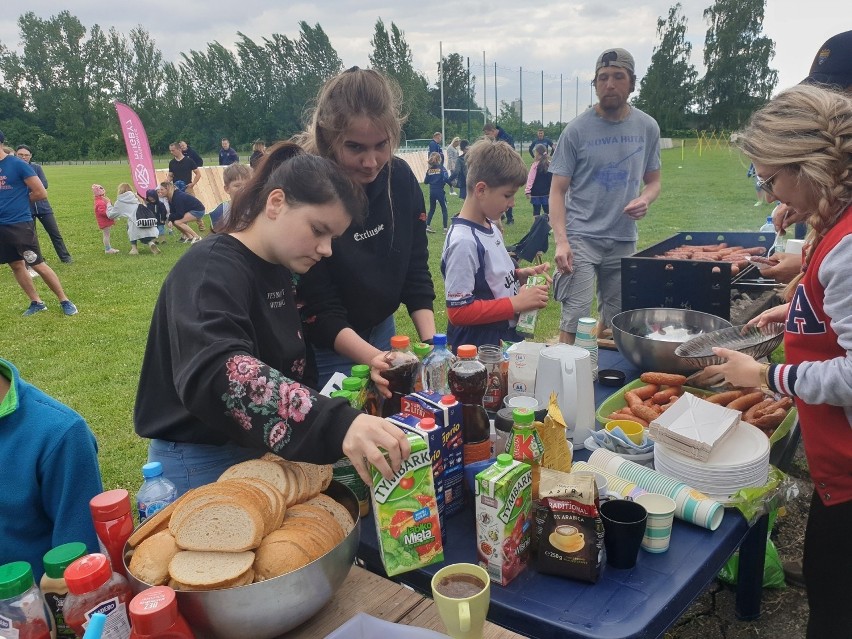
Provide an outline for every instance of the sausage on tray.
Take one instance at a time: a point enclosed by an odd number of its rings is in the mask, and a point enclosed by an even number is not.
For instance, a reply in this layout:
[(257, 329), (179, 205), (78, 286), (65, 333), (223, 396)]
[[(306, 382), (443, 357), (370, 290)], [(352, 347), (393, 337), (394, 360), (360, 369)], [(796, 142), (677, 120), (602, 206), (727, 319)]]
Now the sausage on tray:
[(706, 398), (706, 401), (715, 404), (726, 406), (732, 401), (744, 395), (744, 392), (739, 390), (734, 390), (732, 391), (727, 391), (712, 395)]
[(756, 404), (762, 401), (766, 397), (762, 391), (758, 391), (744, 395), (730, 402), (726, 407), (744, 412)]
[(687, 378), (683, 375), (671, 374), (656, 372), (645, 372), (640, 377), (641, 381), (647, 384), (652, 384), (668, 386), (683, 386), (686, 382)]
[(656, 393), (651, 398), (654, 403), (661, 405), (669, 403), (670, 400), (675, 397), (679, 397), (682, 392), (682, 387), (678, 386), (673, 386), (671, 387)]
[(632, 392), (636, 394), (640, 399), (645, 400), (650, 398), (659, 391), (659, 385), (653, 384), (648, 384), (648, 385), (634, 389)]

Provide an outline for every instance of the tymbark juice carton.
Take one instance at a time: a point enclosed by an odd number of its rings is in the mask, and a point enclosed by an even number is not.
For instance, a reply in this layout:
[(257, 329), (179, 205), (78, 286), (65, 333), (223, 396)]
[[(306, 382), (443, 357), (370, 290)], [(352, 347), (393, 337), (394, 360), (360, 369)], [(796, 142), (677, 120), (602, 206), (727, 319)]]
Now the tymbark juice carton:
[(479, 563), (488, 573), (492, 581), (506, 585), (525, 568), (528, 560), (532, 527), (531, 508), (532, 503), (531, 488), (532, 479), (529, 464), (514, 460), (509, 454), (499, 454), (495, 464), (476, 475), (475, 494), (477, 538), (477, 548)]
[(411, 449), (411, 454), (391, 480), (386, 480), (375, 467), (371, 467), (373, 510), (377, 526), (377, 533), (382, 560), (387, 574), (391, 576), (443, 561), (443, 550), (438, 508), (433, 478), (432, 462), (428, 446), (422, 437), (410, 432), (407, 436)]

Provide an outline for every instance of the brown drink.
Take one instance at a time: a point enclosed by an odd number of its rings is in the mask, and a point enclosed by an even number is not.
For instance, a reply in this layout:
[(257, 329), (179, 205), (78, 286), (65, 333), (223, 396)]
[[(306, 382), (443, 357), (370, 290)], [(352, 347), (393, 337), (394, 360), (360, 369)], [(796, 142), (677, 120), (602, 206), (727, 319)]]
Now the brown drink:
[(478, 594), (484, 589), (486, 584), (479, 578), (474, 575), (463, 573), (457, 573), (441, 578), (435, 586), (435, 590), (443, 596), (458, 599), (462, 599), (472, 597)]

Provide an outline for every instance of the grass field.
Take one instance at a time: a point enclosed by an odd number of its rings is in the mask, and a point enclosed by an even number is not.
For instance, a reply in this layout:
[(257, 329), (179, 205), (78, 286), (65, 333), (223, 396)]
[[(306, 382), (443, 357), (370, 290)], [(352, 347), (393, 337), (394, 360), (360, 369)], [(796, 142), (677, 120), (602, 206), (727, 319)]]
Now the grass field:
[[(146, 441), (136, 437), (132, 427), (132, 410), (151, 313), (161, 284), (169, 269), (188, 247), (170, 238), (160, 257), (151, 255), (143, 248), (139, 256), (128, 256), (129, 245), (123, 221), (113, 226), (113, 246), (122, 250), (119, 255), (105, 255), (92, 211), (91, 183), (104, 184), (108, 196), (114, 201), (116, 185), (130, 179), (127, 165), (46, 166), (50, 188), (48, 194), (74, 262), (70, 265), (60, 264), (44, 231), (39, 233), (45, 257), (60, 277), (68, 295), (81, 310), (75, 317), (63, 317), (55, 298), (38, 278), (35, 284), (50, 310), (25, 319), (21, 314), (29, 303), (7, 269), (0, 281), (0, 356), (15, 363), (23, 377), (83, 414), (98, 438), (104, 483), (107, 488), (123, 487), (135, 491), (141, 481), (140, 468), (146, 457)], [(755, 209), (753, 183), (745, 177), (748, 164), (738, 152), (723, 148), (702, 152), (687, 146), (682, 159), (680, 148), (663, 151), (662, 195), (640, 226), (640, 249), (681, 231), (752, 231), (760, 227), (770, 210), (769, 204)], [(447, 327), (439, 265), (443, 234), (429, 234), (431, 268), (436, 290), (435, 316), (439, 331)], [(515, 225), (506, 227), (506, 243), (513, 244), (529, 229), (533, 211), (521, 192), (515, 210)], [(542, 342), (558, 334), (559, 305), (552, 302), (540, 315), (536, 338)], [(399, 332), (414, 336), (413, 326), (403, 310), (396, 315)], [(451, 215), (458, 212), (462, 203), (457, 197), (447, 195)], [(431, 225), (440, 230), (440, 212)]]

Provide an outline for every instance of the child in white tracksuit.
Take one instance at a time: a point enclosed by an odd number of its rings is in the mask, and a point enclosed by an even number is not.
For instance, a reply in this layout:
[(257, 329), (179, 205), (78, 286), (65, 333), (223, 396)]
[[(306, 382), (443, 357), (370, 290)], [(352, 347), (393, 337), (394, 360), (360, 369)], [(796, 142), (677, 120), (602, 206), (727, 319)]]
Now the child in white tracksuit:
[(137, 195), (133, 192), (133, 188), (128, 183), (121, 183), (118, 188), (118, 193), (115, 204), (108, 206), (107, 215), (112, 220), (122, 217), (126, 218), (128, 222), (128, 235), (131, 245), (130, 255), (138, 255), (137, 243), (140, 241), (148, 246), (152, 253), (157, 254), (162, 253), (153, 241), (160, 235), (156, 225), (148, 227), (141, 227), (137, 225), (137, 210), (141, 203)]

